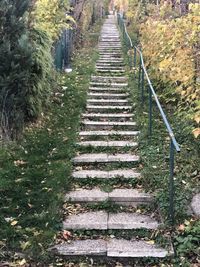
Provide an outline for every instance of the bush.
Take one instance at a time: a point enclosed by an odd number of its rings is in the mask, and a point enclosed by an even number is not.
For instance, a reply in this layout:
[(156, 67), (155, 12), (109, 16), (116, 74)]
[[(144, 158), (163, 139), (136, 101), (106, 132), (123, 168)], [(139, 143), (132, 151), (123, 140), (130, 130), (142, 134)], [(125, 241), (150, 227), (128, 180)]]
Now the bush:
[(45, 105), (48, 101), (53, 79), (52, 80), (53, 75), (52, 52), (51, 54), (53, 40), (51, 34), (41, 26), (35, 24), (29, 21), (33, 19), (29, 0), (20, 0), (10, 1), (3, 0), (0, 4), (0, 91), (0, 109), (2, 134), (5, 139), (17, 139), (22, 133), (25, 123), (37, 119), (43, 110)]
[(29, 75), (32, 65), (32, 48), (29, 41), (28, 30), (26, 25), (27, 13), (29, 6), (29, 0), (8, 1), (2, 0), (0, 3), (0, 104), (1, 126), (4, 136), (8, 138), (12, 137), (16, 137), (18, 131), (22, 129), (25, 118), (25, 113), (27, 113), (27, 105), (26, 99), (29, 86)]
[(151, 77), (155, 79), (158, 83), (157, 89), (160, 89), (165, 102), (170, 102), (178, 107), (177, 110), (179, 114), (187, 120), (190, 120), (191, 127), (197, 127), (194, 131), (196, 138), (200, 133), (199, 123), (200, 121), (200, 96), (198, 76), (199, 72), (197, 65), (199, 57), (198, 55), (199, 29), (199, 7), (195, 6), (191, 6), (191, 11), (187, 14), (178, 18), (174, 18), (171, 14), (169, 17), (166, 13), (172, 14), (170, 11), (170, 6), (167, 8), (164, 4), (163, 8), (161, 5), (159, 17), (154, 15), (147, 17), (147, 21), (143, 23), (140, 29), (142, 47), (145, 60), (151, 71)]

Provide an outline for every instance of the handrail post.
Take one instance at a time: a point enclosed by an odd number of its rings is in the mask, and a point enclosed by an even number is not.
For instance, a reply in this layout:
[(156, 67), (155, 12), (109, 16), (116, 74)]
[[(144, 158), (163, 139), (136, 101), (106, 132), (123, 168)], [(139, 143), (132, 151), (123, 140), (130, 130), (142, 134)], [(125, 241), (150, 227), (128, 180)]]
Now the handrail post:
[(140, 90), (141, 74), (141, 70), (142, 68), (141, 64), (142, 66), (141, 58), (140, 56), (139, 65), (139, 70), (138, 83), (138, 89)]
[(131, 46), (129, 50), (130, 56), (129, 54), (130, 59), (129, 64), (130, 62), (130, 69), (132, 69), (132, 64), (133, 66), (132, 62), (133, 64), (132, 59), (132, 54), (133, 50)]
[(152, 135), (152, 92), (150, 86), (149, 89), (149, 129), (148, 133), (151, 138)]
[(135, 45), (134, 48), (134, 76), (136, 79), (136, 72), (137, 58), (137, 53)]
[(142, 67), (142, 75), (141, 88), (141, 100), (143, 106), (144, 103), (144, 70)]
[(170, 147), (170, 169), (169, 186), (169, 219), (172, 226), (174, 225), (174, 219), (175, 221), (174, 214), (174, 196), (175, 192), (174, 185), (174, 145), (172, 140), (171, 138)]

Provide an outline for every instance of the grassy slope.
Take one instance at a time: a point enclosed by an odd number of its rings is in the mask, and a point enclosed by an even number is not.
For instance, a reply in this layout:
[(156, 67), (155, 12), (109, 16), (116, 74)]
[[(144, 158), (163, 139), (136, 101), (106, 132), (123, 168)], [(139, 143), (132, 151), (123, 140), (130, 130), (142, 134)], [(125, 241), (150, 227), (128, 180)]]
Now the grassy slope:
[[(98, 56), (94, 47), (98, 38), (97, 34), (91, 34), (88, 31), (87, 42), (82, 50), (77, 51), (73, 63), (73, 72), (70, 74), (62, 74), (60, 78), (60, 86), (54, 91), (48, 111), (37, 125), (34, 125), (25, 131), (24, 139), (18, 143), (14, 143), (0, 149), (0, 225), (0, 259), (6, 259), (12, 257), (13, 253), (18, 252), (26, 253), (28, 256), (45, 260), (46, 256), (46, 249), (53, 241), (55, 234), (60, 227), (63, 193), (70, 187), (71, 160), (74, 155), (81, 110), (85, 109), (86, 93), (89, 86), (90, 75), (94, 70), (94, 63)], [(90, 32), (98, 33), (100, 29), (100, 25), (96, 25)]]

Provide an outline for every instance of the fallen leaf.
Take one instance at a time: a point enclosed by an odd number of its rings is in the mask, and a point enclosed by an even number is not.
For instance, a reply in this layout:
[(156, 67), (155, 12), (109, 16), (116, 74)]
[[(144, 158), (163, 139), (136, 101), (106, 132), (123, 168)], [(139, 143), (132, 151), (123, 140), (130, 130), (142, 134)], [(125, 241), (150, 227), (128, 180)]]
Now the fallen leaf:
[(186, 225), (183, 224), (179, 225), (178, 230), (180, 231), (184, 231), (185, 230), (185, 226)]
[(19, 263), (20, 266), (22, 266), (26, 264), (26, 260), (24, 259), (22, 259)]
[(199, 138), (198, 137), (200, 134), (200, 128), (197, 128), (192, 131), (195, 138)]
[(155, 244), (155, 241), (153, 240), (150, 240), (148, 241), (145, 242), (152, 245)]
[(18, 224), (18, 221), (17, 220), (13, 220), (11, 223), (12, 226), (14, 226)]

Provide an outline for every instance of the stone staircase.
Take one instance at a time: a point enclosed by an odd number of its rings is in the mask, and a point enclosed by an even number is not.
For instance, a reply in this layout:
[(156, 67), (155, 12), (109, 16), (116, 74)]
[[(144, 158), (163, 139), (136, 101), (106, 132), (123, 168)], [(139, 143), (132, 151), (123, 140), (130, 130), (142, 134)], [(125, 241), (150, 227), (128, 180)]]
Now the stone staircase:
[[(99, 49), (100, 57), (96, 64), (96, 74), (91, 79), (87, 102), (86, 113), (82, 114), (82, 129), (79, 134), (79, 141), (77, 145), (79, 152), (73, 160), (74, 168), (72, 176), (74, 180), (74, 189), (65, 195), (65, 202), (71, 205), (78, 205), (79, 210), (71, 213), (67, 213), (63, 223), (63, 230), (68, 230), (72, 234), (73, 238), (68, 241), (64, 241), (59, 244), (55, 245), (53, 249), (56, 254), (64, 256), (96, 256), (117, 257), (123, 258), (154, 257), (162, 258), (170, 254), (168, 250), (157, 245), (145, 236), (140, 239), (136, 236), (137, 231), (142, 229), (150, 234), (162, 225), (153, 207), (154, 197), (138, 188), (133, 188), (132, 184), (137, 184), (138, 179), (142, 179), (138, 168), (140, 159), (137, 153), (138, 144), (137, 139), (139, 132), (136, 124), (133, 120), (134, 116), (134, 105), (129, 101), (128, 86), (128, 79), (125, 75), (125, 69), (119, 33), (114, 16), (110, 16), (105, 22), (101, 34), (99, 44)], [(108, 185), (108, 190), (103, 190), (102, 184)], [(107, 203), (108, 208), (104, 210), (103, 205)], [(97, 234), (93, 235), (93, 230), (97, 230)], [(109, 234), (113, 232), (119, 234)]]

